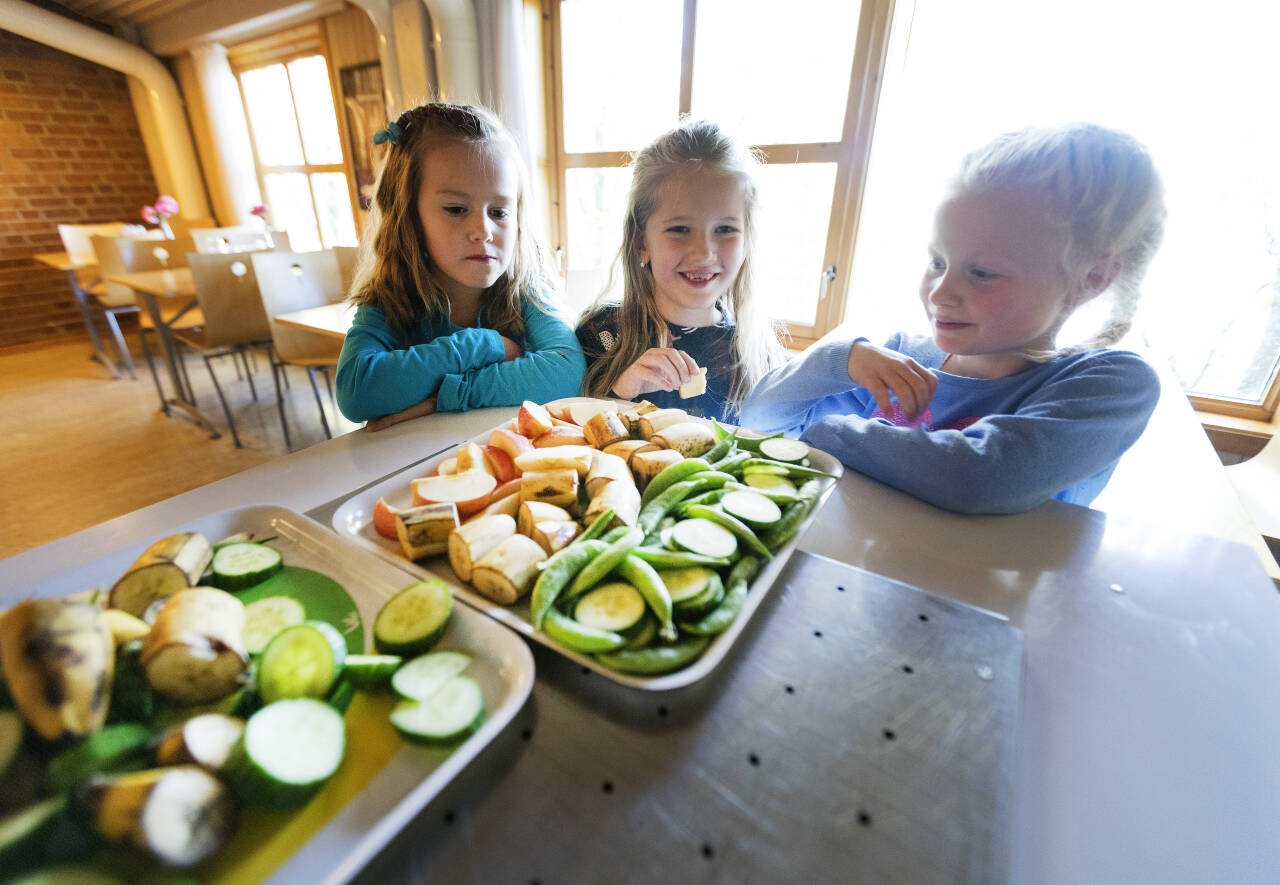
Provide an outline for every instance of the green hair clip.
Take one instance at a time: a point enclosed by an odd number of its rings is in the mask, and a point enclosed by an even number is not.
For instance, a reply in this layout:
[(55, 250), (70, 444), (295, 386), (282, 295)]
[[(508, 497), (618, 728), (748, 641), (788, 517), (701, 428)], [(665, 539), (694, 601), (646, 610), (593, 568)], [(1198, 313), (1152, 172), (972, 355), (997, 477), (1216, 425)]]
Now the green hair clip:
[(374, 133), (372, 139), (374, 144), (382, 144), (388, 142), (394, 146), (398, 146), (404, 131), (397, 121), (388, 121), (387, 127)]

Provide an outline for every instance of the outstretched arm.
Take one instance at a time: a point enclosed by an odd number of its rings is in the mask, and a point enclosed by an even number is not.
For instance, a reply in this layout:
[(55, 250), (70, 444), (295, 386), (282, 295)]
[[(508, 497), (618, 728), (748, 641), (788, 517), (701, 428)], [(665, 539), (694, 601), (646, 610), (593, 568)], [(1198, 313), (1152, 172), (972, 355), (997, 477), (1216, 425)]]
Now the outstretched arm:
[(742, 426), (765, 433), (781, 431), (796, 435), (825, 414), (867, 414), (874, 406), (874, 400), (869, 391), (853, 383), (848, 368), (851, 350), (855, 342), (846, 339), (817, 343), (799, 358), (766, 374), (750, 391), (742, 406), (740, 420)]

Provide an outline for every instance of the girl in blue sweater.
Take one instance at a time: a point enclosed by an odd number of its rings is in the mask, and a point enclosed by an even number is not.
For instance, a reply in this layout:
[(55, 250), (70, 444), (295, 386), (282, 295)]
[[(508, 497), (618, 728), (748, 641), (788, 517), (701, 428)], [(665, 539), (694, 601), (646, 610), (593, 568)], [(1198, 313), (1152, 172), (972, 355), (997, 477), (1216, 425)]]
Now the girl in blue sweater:
[(390, 145), (375, 191), (375, 199), (350, 298), (358, 309), (341, 353), (336, 380), (338, 404), (349, 420), (368, 420), (369, 431), (433, 412), (518, 404), (527, 399), (541, 402), (578, 393), (585, 362), (573, 331), (552, 309), (539, 244), (526, 225), (522, 164), (512, 138), (495, 116), (478, 107), (431, 103), (409, 110), (374, 138)]
[[(1145, 148), (1125, 134), (1086, 123), (1011, 132), (968, 156), (936, 214), (920, 295), (933, 336), (898, 335), (879, 347), (863, 339), (824, 340), (755, 386), (743, 406), (742, 424), (760, 430), (793, 432), (856, 470), (941, 507), (962, 512), (999, 513), (1024, 511), (1051, 498), (1086, 505), (1101, 491), (1119, 459), (1142, 432), (1160, 394), (1156, 373), (1135, 353), (1105, 349), (1128, 331), (1139, 294), (1139, 285), (1161, 240), (1165, 214), (1162, 183)], [(1105, 293), (1111, 300), (1110, 318), (1093, 338), (1076, 346), (1058, 347), (1055, 336), (1073, 310)]]

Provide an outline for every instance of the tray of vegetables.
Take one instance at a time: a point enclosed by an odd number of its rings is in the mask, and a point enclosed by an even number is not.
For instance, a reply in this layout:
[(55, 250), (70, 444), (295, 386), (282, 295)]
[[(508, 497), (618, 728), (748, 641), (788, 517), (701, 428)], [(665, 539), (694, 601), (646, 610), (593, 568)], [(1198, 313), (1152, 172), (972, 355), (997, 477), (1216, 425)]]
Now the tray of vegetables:
[(0, 606), (0, 878), (26, 873), (53, 882), (128, 883), (346, 882), (510, 721), (532, 690), (533, 660), (520, 639), (471, 608), (455, 605), (451, 586), (436, 578), (418, 580), (297, 513), (278, 507), (248, 507), (211, 514), (157, 538), (78, 566)]
[(411, 468), (353, 496), (333, 514), (334, 529), (420, 577), (434, 576), (453, 582), (458, 598), (505, 624), (623, 685), (657, 692), (681, 688), (706, 676), (726, 655), (843, 469), (830, 455), (780, 435), (768, 437), (647, 404), (572, 397), (543, 405), (525, 402), (512, 419), (432, 461)]

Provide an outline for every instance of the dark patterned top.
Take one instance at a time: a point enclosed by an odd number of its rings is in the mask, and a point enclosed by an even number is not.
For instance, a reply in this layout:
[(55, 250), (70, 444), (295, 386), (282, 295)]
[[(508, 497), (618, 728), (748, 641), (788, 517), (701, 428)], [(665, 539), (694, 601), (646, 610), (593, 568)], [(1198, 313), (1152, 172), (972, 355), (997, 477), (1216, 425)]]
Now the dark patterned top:
[[(724, 318), (717, 326), (687, 327), (668, 322), (668, 326), (675, 347), (689, 354), (699, 366), (707, 368), (707, 388), (704, 394), (682, 400), (677, 391), (653, 391), (634, 398), (649, 401), (661, 408), (681, 408), (691, 415), (710, 417), (723, 421), (733, 421), (733, 416), (727, 414), (730, 388), (736, 363), (732, 347), (733, 324)], [(588, 367), (615, 347), (617, 336), (617, 304), (607, 304), (582, 317), (576, 330)], [(659, 342), (652, 342), (651, 347), (659, 346)]]

